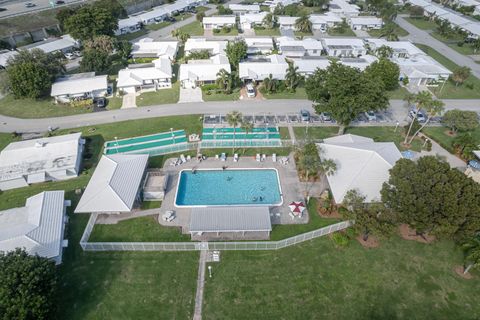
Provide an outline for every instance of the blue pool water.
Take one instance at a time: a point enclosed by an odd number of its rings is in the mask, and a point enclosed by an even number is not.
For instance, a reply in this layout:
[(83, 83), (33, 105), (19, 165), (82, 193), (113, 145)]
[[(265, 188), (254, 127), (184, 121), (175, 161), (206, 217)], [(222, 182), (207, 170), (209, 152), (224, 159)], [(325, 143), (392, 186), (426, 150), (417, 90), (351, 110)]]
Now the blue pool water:
[(282, 201), (277, 171), (272, 169), (263, 169), (255, 170), (251, 169), (233, 170), (198, 170), (194, 173), (190, 170), (185, 170), (181, 172), (175, 203), (178, 206), (238, 205), (279, 205)]

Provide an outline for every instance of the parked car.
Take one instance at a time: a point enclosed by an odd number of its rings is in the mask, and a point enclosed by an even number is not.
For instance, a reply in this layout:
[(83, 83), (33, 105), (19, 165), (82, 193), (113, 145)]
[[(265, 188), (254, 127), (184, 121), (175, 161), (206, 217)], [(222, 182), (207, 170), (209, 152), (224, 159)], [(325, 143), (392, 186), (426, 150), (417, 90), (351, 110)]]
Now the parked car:
[(107, 89), (107, 94), (110, 95), (112, 94), (113, 90), (114, 89), (110, 86), (108, 86)]
[(300, 117), (302, 122), (310, 122), (310, 112), (306, 110), (301, 110), (300, 113)]
[(74, 53), (73, 54), (78, 57), (81, 57), (82, 55), (81, 51), (77, 50), (72, 52)]
[(25, 3), (25, 7), (29, 8), (37, 6), (36, 5), (36, 4), (29, 2), (27, 3)]
[(252, 83), (248, 83), (246, 87), (247, 97), (252, 98), (253, 98), (257, 95), (256, 94), (255, 88)]
[(96, 107), (100, 108), (104, 108), (106, 105), (106, 99), (104, 98), (99, 98), (94, 102), (96, 103)]
[(426, 118), (424, 114), (420, 111), (414, 110), (414, 109), (409, 111), (409, 117), (412, 119), (414, 119), (416, 114), (417, 121), (421, 123), (422, 123), (426, 122)]
[(67, 59), (69, 60), (73, 60), (75, 57), (73, 53), (68, 52), (64, 54)]
[(54, 3), (57, 5), (65, 4), (65, 1), (62, 0), (58, 0)]
[(366, 118), (367, 116), (368, 121), (376, 121), (377, 119), (377, 118), (374, 111), (368, 111), (366, 112), (365, 113)]
[(321, 120), (324, 122), (331, 122), (332, 120), (330, 113), (326, 112), (321, 112), (323, 113), (320, 113)]
[(0, 8), (0, 12), (6, 11), (8, 9), (1, 7)]

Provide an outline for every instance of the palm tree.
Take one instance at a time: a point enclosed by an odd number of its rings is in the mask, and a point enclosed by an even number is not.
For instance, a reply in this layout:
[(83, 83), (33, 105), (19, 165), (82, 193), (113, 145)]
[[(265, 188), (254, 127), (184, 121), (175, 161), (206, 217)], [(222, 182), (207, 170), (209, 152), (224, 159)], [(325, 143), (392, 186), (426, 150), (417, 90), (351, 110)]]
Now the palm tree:
[(473, 49), (474, 54), (478, 53), (477, 52), (480, 48), (480, 38), (473, 40), (471, 44)]
[(391, 57), (393, 53), (393, 49), (391, 47), (384, 45), (382, 45), (382, 46), (377, 49), (376, 48), (375, 54), (380, 58), (389, 58)]
[(413, 118), (412, 118), (408, 129), (404, 140), (404, 144), (407, 144), (410, 133), (414, 123), (417, 117), (417, 113), (421, 108), (423, 105), (427, 104), (432, 100), (432, 96), (430, 92), (426, 91), (422, 91), (417, 94), (407, 95), (404, 100), (408, 101), (409, 107), (412, 102), (415, 103), (416, 109), (417, 112), (415, 112)]
[(233, 139), (233, 144), (232, 153), (236, 152), (235, 151), (236, 132), (236, 128), (241, 122), (243, 117), (241, 113), (238, 111), (232, 111), (226, 115), (226, 119), (230, 126), (232, 126), (234, 130)]
[(451, 26), (449, 22), (445, 20), (443, 20), (438, 23), (438, 25), (437, 30), (440, 35), (445, 36), (451, 33)]
[(412, 136), (409, 142), (409, 144), (411, 144), (413, 140), (424, 127), (428, 124), (432, 117), (443, 114), (444, 108), (444, 102), (440, 100), (429, 100), (431, 101), (426, 101), (426, 103), (423, 107), (426, 111), (428, 115), (426, 120), (423, 124)]
[(230, 74), (223, 68), (216, 74), (217, 78), (215, 82), (218, 87), (219, 88), (225, 92), (227, 88), (230, 76)]
[(464, 249), (465, 259), (464, 274), (468, 273), (471, 268), (480, 266), (480, 235), (477, 234), (477, 235), (462, 245), (463, 251)]
[(395, 29), (396, 29), (394, 24), (392, 23), (387, 23), (382, 27), (380, 37), (384, 37), (389, 41), (398, 41), (399, 39)]
[(291, 92), (295, 92), (296, 88), (298, 85), (301, 79), (299, 74), (298, 73), (298, 67), (294, 66), (293, 63), (289, 63), (287, 71), (285, 77), (285, 82), (287, 87)]
[(262, 22), (263, 26), (268, 29), (272, 29), (276, 27), (277, 23), (277, 17), (271, 13), (269, 13), (263, 18)]
[(309, 15), (304, 13), (295, 21), (295, 27), (298, 31), (306, 33), (310, 33), (312, 30), (312, 24), (310, 20), (309, 19)]
[(277, 84), (277, 80), (273, 78), (273, 74), (269, 74), (269, 77), (268, 77), (263, 80), (263, 84), (268, 93), (271, 93), (276, 91)]
[(253, 129), (253, 123), (246, 121), (242, 121), (241, 123), (241, 127), (245, 132), (244, 145), (244, 149), (243, 153), (245, 154), (245, 148), (246, 144), (247, 136)]

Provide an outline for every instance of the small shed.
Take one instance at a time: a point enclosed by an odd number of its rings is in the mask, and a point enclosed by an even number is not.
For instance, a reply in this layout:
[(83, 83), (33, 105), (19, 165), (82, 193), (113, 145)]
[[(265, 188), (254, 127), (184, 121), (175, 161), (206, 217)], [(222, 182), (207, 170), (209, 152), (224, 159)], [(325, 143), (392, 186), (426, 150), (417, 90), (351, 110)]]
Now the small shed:
[(167, 185), (168, 181), (168, 174), (159, 170), (154, 171), (148, 171), (146, 177), (143, 188), (143, 201), (162, 201), (164, 198)]

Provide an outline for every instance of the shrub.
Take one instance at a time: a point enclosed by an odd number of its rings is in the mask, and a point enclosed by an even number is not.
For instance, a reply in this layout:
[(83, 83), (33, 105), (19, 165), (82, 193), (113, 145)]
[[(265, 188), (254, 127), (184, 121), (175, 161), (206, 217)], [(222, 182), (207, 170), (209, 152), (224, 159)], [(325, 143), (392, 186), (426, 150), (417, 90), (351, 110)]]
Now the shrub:
[(86, 99), (82, 100), (74, 100), (70, 102), (70, 104), (71, 106), (76, 108), (79, 107), (89, 107), (93, 105), (93, 99)]
[(335, 247), (339, 248), (343, 248), (349, 245), (349, 239), (347, 235), (341, 232), (336, 232), (332, 234), (331, 238), (334, 243)]
[(474, 84), (472, 83), (468, 83), (464, 86), (467, 86), (465, 87), (471, 90), (475, 89), (474, 88)]
[(217, 34), (220, 33), (220, 29), (213, 29), (213, 33)]
[(464, 43), (463, 41), (459, 41), (457, 44), (457, 46), (461, 47), (465, 44)]

